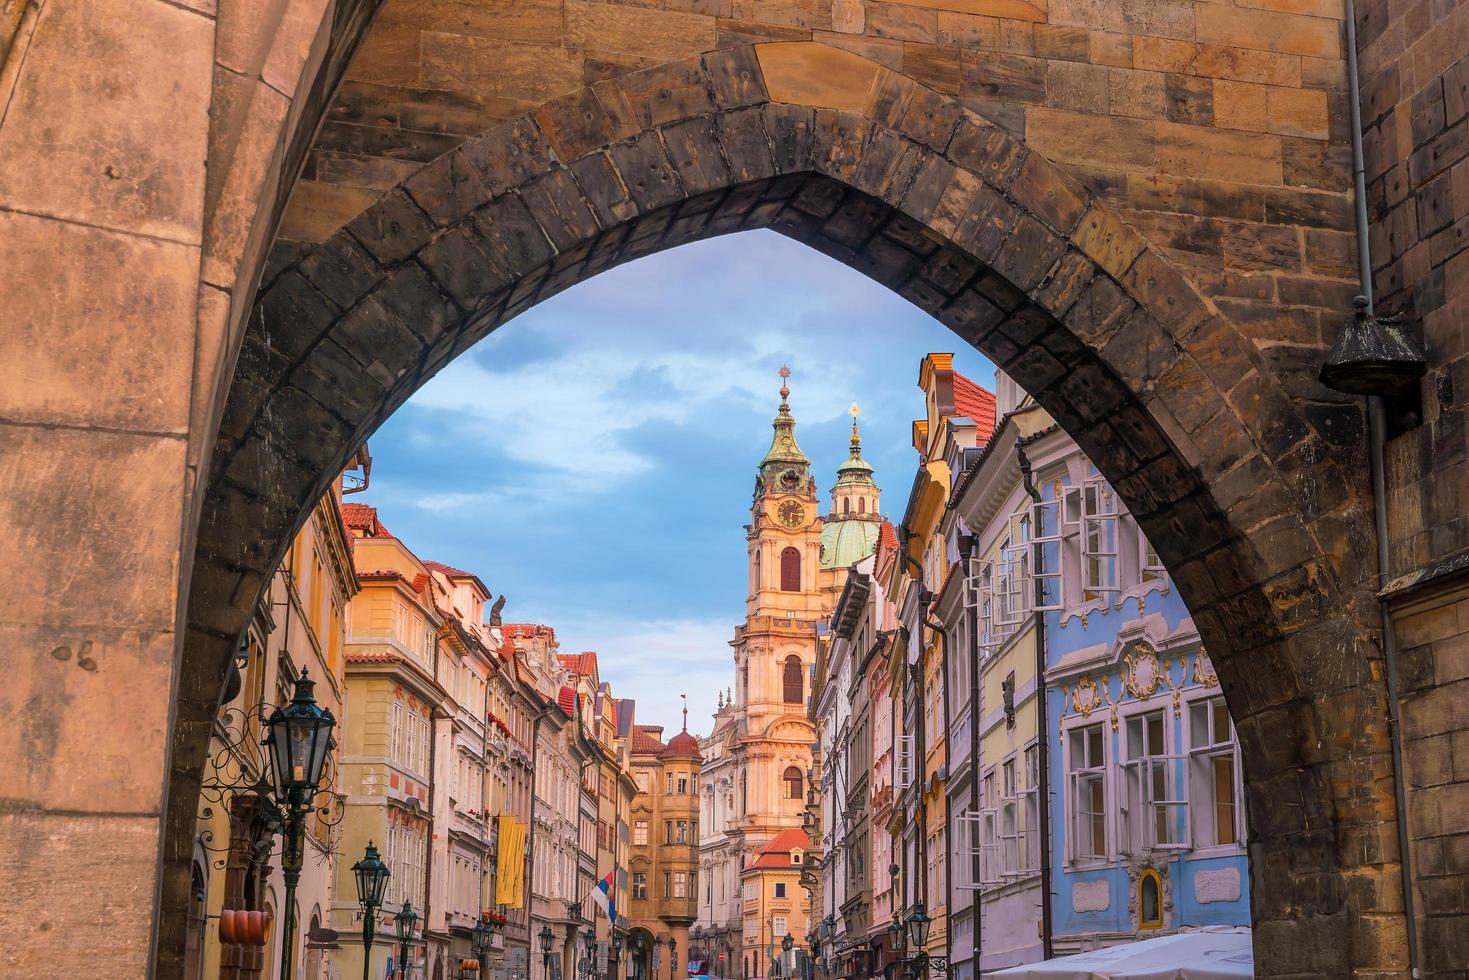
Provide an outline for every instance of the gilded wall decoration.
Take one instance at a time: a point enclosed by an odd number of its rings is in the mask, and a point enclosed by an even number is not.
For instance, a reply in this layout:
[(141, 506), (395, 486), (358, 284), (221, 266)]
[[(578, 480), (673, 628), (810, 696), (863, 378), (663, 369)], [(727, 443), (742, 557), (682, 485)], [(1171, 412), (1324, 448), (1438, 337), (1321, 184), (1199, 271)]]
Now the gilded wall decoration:
[(1088, 673), (1079, 678), (1071, 693), (1072, 707), (1084, 718), (1089, 718), (1092, 711), (1101, 706), (1103, 698), (1097, 683)]
[(1201, 645), (1194, 658), (1192, 680), (1198, 684), (1211, 687), (1218, 687), (1218, 678), (1205, 649)]
[(1160, 666), (1158, 655), (1152, 646), (1145, 642), (1137, 642), (1124, 656), (1123, 684), (1126, 690), (1135, 698), (1140, 700), (1151, 696), (1157, 689), (1161, 679), (1160, 675), (1167, 673), (1166, 665)]

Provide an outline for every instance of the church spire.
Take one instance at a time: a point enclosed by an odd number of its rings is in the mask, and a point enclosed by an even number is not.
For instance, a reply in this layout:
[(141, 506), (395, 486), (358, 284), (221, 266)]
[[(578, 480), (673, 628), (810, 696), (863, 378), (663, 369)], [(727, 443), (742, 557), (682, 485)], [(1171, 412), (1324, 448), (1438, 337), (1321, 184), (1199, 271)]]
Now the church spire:
[(810, 460), (797, 445), (794, 432), (795, 422), (788, 401), (790, 390), (787, 383), (792, 371), (783, 365), (779, 373), (783, 383), (779, 391), (781, 399), (776, 415), (772, 422), (773, 434), (771, 446), (759, 464), (762, 488), (778, 492), (806, 492), (810, 486)]
[(849, 447), (849, 457), (838, 469), (838, 479), (833, 488), (858, 484), (868, 486), (875, 485), (872, 465), (861, 456), (861, 439), (857, 419), (860, 413), (857, 403), (853, 402), (849, 410), (853, 420)]

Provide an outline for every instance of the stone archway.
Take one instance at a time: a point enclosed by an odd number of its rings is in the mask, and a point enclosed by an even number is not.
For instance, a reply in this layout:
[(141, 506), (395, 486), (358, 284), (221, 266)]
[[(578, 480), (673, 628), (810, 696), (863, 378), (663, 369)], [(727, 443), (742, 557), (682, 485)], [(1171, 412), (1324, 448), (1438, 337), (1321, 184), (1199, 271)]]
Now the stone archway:
[[(166, 861), (181, 848), (222, 668), (258, 594), (306, 511), (358, 443), (435, 371), (490, 331), (546, 297), (621, 262), (707, 236), (767, 227), (804, 242), (893, 288), (1000, 364), (1061, 422), (1123, 496), (1164, 559), (1194, 613), (1239, 726), (1249, 789), (1253, 901), (1261, 975), (1376, 968), (1403, 926), (1396, 910), (1390, 797), (1373, 789), (1391, 778), (1382, 691), (1374, 673), (1367, 606), (1358, 602), (1364, 523), (1347, 474), (1257, 352), (1162, 253), (1059, 168), (958, 102), (871, 61), (802, 42), (734, 47), (598, 83), (500, 125), (426, 166), (322, 245), (272, 273), (252, 312), (211, 465), (192, 576), (175, 726)], [(165, 867), (163, 946), (180, 949), (178, 879)], [(1294, 491), (1301, 479), (1313, 481), (1309, 499)]]

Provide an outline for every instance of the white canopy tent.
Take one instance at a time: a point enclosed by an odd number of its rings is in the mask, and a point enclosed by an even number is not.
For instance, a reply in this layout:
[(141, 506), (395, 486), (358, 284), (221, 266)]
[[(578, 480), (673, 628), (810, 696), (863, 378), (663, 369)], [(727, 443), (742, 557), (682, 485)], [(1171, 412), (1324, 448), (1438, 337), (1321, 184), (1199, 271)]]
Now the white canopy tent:
[(1251, 933), (1249, 928), (1172, 934), (998, 971), (989, 976), (1038, 980), (1234, 980), (1254, 977)]

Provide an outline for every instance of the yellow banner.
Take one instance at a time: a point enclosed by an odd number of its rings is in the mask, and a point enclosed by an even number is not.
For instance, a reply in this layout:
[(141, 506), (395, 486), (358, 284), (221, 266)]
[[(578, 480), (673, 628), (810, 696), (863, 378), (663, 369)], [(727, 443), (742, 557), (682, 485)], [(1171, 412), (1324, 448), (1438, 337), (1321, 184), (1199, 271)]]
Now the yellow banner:
[(502, 815), (497, 818), (499, 823), (497, 869), (495, 896), (496, 903), (509, 908), (521, 908), (524, 901), (524, 886), (525, 846), (527, 826), (512, 816)]

